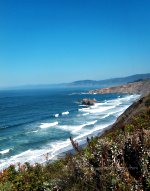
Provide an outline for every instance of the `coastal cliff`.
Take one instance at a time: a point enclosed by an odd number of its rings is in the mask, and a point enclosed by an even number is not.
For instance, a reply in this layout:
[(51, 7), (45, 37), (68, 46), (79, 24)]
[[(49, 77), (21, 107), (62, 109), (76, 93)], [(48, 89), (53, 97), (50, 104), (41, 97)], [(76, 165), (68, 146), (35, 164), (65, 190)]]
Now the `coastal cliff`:
[(150, 80), (144, 80), (142, 81), (130, 83), (123, 85), (120, 86), (116, 86), (105, 88), (100, 89), (92, 90), (89, 91), (90, 94), (100, 94), (115, 93), (121, 93), (136, 94), (147, 95), (149, 93), (150, 89)]

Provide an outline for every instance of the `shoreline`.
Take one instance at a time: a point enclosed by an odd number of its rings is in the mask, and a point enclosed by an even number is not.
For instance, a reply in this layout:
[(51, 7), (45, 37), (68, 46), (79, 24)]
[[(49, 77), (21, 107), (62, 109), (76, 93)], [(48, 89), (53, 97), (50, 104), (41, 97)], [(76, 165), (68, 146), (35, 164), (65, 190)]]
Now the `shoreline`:
[[(26, 162), (28, 162), (32, 165), (36, 164), (37, 163), (44, 164), (48, 162), (52, 163), (52, 162), (61, 159), (59, 158), (64, 158), (67, 153), (74, 153), (74, 149), (71, 144), (71, 142), (69, 142), (70, 144), (63, 148), (60, 148), (61, 151), (61, 149), (64, 150), (62, 149), (66, 150), (59, 153), (55, 155), (56, 156), (50, 156), (51, 158), (47, 160), (45, 160), (47, 156), (51, 154), (51, 152), (43, 153), (45, 154), (39, 155), (40, 156), (36, 159), (40, 158), (44, 161), (41, 162), (37, 162), (33, 160), (33, 162), (31, 161), (25, 161), (20, 163), (23, 164)], [(98, 129), (94, 131), (88, 135), (83, 138), (85, 139), (80, 139), (81, 145), (79, 142), (79, 148), (80, 146), (81, 150), (87, 146), (87, 137), (91, 138), (92, 137), (96, 137), (103, 136), (103, 134), (106, 134), (104, 133), (111, 129), (117, 120), (126, 110), (118, 116), (115, 121), (114, 121), (109, 125), (105, 127), (102, 129)], [(6, 167), (2, 167), (2, 170), (1, 171), (7, 168), (8, 168), (7, 164)], [(20, 162), (15, 162), (17, 163), (13, 163), (16, 165)], [(132, 102), (132, 104), (128, 106), (128, 108), (133, 104)], [(66, 147), (72, 147), (70, 148), (66, 149), (68, 148)], [(75, 139), (77, 142), (79, 141)], [(55, 152), (57, 153), (57, 151)], [(74, 138), (73, 139), (74, 141)], [(59, 149), (58, 151), (59, 152)]]
[[(96, 138), (101, 138), (107, 135), (108, 132), (109, 134), (109, 132), (114, 130), (114, 128), (120, 128), (123, 124), (120, 125), (120, 123), (123, 123), (119, 121), (123, 119), (121, 118), (124, 118), (124, 116), (129, 115), (130, 115), (130, 112), (134, 111), (131, 109), (134, 109), (134, 107), (138, 107), (137, 106), (141, 101), (142, 100), (146, 97), (142, 95), (140, 95), (140, 97), (135, 101), (121, 114), (117, 117), (116, 121), (106, 127), (100, 132), (98, 133), (94, 136), (91, 137)], [(60, 153), (56, 159), (51, 161), (52, 162), (53, 162), (60, 159), (64, 158), (67, 153), (70, 153), (74, 155), (77, 152), (74, 149), (74, 148), (71, 149), (65, 152)], [(79, 148), (81, 148), (81, 150), (87, 147), (88, 144), (86, 140), (84, 141), (86, 142), (80, 145), (79, 144)]]
[[(72, 146), (72, 149), (70, 149), (67, 151), (65, 151), (61, 153), (56, 156), (57, 158), (53, 160), (52, 158), (52, 160), (48, 160), (47, 162), (51, 162), (64, 158), (66, 154), (70, 153), (71, 154), (75, 154), (76, 152), (74, 148)], [(91, 136), (91, 138), (96, 138), (102, 136), (103, 136), (104, 133), (111, 129), (114, 123), (112, 125), (108, 125), (107, 127), (102, 130), (102, 132), (100, 132), (94, 136)], [(86, 147), (88, 143), (87, 142), (87, 138), (91, 139), (88, 137), (84, 140), (83, 139), (84, 143), (80, 145), (79, 146), (80, 151), (81, 150)], [(45, 164), (45, 163), (46, 162), (42, 163)], [(71, 142), (70, 143), (71, 145)]]

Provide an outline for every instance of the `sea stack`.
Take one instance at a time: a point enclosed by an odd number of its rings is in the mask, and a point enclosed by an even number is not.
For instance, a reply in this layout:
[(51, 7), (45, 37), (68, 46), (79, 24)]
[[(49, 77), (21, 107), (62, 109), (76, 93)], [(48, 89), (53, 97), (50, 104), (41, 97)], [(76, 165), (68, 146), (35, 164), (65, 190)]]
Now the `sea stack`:
[(80, 102), (84, 105), (94, 105), (95, 102), (96, 104), (96, 99), (91, 99), (85, 98)]

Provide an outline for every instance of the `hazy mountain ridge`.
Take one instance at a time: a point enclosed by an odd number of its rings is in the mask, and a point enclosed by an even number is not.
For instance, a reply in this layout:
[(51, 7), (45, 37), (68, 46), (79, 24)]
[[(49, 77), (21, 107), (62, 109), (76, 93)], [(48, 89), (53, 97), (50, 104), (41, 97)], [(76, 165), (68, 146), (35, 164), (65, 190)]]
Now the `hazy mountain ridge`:
[(145, 80), (145, 79), (149, 79), (150, 77), (150, 73), (146, 73), (148, 74), (137, 74), (125, 77), (119, 78), (114, 78), (103, 80), (97, 80), (99, 81), (93, 80), (82, 80), (73, 82), (68, 84), (70, 86), (97, 86), (106, 87), (106, 86), (108, 87), (109, 86), (126, 84), (131, 82)]

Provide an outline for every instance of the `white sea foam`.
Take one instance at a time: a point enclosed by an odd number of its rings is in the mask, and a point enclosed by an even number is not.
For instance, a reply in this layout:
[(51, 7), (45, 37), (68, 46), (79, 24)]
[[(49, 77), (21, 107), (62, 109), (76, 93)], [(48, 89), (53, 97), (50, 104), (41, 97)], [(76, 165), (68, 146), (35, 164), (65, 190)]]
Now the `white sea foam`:
[(69, 147), (66, 151), (71, 148), (70, 140), (68, 138), (66, 141), (62, 141), (54, 142), (49, 145), (48, 145), (44, 148), (43, 148), (36, 150), (28, 150), (17, 155), (13, 156), (8, 159), (0, 159), (0, 171), (6, 168), (12, 164), (16, 165), (16, 167), (18, 163), (23, 164), (26, 162), (28, 162), (33, 165), (36, 163), (43, 163), (47, 161), (46, 157), (48, 153), (48, 159), (50, 160), (55, 158), (57, 154), (59, 154), (63, 148), (63, 151), (65, 151), (65, 149), (68, 145)]
[[(32, 164), (37, 163), (35, 162), (44, 163), (46, 160), (46, 153), (49, 153), (48, 156), (49, 159), (53, 159), (61, 153), (69, 150), (72, 149), (72, 146), (69, 139), (64, 140), (66, 141), (59, 141), (51, 142), (47, 145), (43, 146), (45, 147), (37, 150), (28, 150), (24, 152), (6, 159), (0, 159), (0, 170), (1, 170), (7, 167), (11, 164), (17, 164), (19, 161), (22, 165), (25, 162), (29, 162)], [(89, 115), (88, 120), (92, 118), (93, 114), (94, 115), (94, 119), (97, 112), (100, 116), (102, 115), (103, 116), (98, 118), (100, 119), (105, 118), (111, 115), (117, 116), (121, 114), (133, 101), (139, 98), (139, 96), (131, 95), (122, 98), (118, 98), (113, 100), (107, 101), (102, 102), (104, 103), (97, 103), (93, 106), (87, 108), (83, 108), (79, 110), (82, 115)], [(80, 125), (72, 125), (60, 126), (59, 127), (58, 122), (48, 123), (43, 123), (39, 126), (42, 128), (46, 128), (54, 126), (57, 126), (57, 128), (63, 128), (61, 129), (72, 131), (70, 132), (75, 134), (74, 140), (76, 140), (80, 144), (84, 142), (85, 142), (87, 136), (89, 137), (96, 134), (104, 129), (110, 125), (115, 121), (115, 117), (114, 120), (101, 125), (98, 125), (96, 120), (94, 121), (90, 121), (84, 124)], [(9, 148), (5, 150), (0, 152), (2, 154), (9, 152)], [(89, 125), (95, 125), (91, 128), (89, 129), (85, 127)], [(67, 114), (69, 114), (68, 111)], [(67, 112), (62, 112), (65, 113)]]
[[(48, 159), (51, 160), (56, 158), (60, 153), (65, 152), (73, 148), (69, 139), (68, 139), (64, 141), (58, 141), (51, 143), (44, 148), (42, 150), (42, 148), (38, 150), (28, 150), (17, 155), (10, 157), (12, 158), (0, 160), (0, 170), (2, 170), (6, 168), (10, 165), (12, 164), (16, 164), (17, 165), (19, 163), (24, 164), (22, 163), (28, 162), (31, 164), (35, 164), (36, 162), (41, 163), (47, 162), (46, 161), (46, 157), (48, 154)], [(105, 128), (109, 124), (105, 125), (104, 125), (96, 127), (92, 130), (84, 132), (86, 133), (81, 134), (74, 138), (74, 140), (78, 141), (79, 143), (82, 142), (84, 137), (86, 137), (95, 131)], [(89, 122), (89, 126), (91, 124), (95, 124), (96, 122), (92, 121), (94, 122)]]
[[(82, 114), (85, 115), (87, 114), (85, 113), (89, 113), (93, 115), (99, 115), (101, 113), (106, 113), (106, 115), (112, 114), (112, 110), (114, 115), (114, 113), (119, 113), (117, 112), (118, 108), (119, 107), (121, 106), (122, 108), (120, 112), (120, 113), (126, 109), (133, 101), (139, 98), (139, 95), (129, 95), (121, 98), (119, 96), (119, 98), (107, 101), (105, 99), (105, 101), (100, 103), (96, 103), (92, 106), (85, 108), (81, 108), (77, 110), (84, 113)], [(121, 105), (122, 104), (126, 106), (124, 107), (122, 106)]]
[(57, 118), (59, 117), (59, 114), (57, 114), (53, 115)]
[(112, 114), (110, 113), (107, 114), (101, 117), (101, 119), (104, 119), (110, 116)]
[(52, 127), (58, 125), (58, 122), (54, 122), (52, 123), (41, 123), (40, 128), (47, 128)]
[(79, 131), (84, 127), (87, 125), (85, 124), (82, 125), (74, 126), (72, 132), (74, 134)]
[(19, 154), (12, 157), (11, 158), (11, 159), (15, 159), (20, 158), (24, 156), (24, 158), (27, 154), (29, 157), (32, 153), (33, 155), (32, 150), (28, 150), (26, 151), (25, 151)]
[(84, 127), (91, 125), (93, 125), (98, 121), (96, 120), (94, 121), (93, 121), (80, 125), (75, 127), (75, 129), (71, 132), (74, 133), (75, 133), (79, 131)]
[(99, 130), (105, 129), (107, 127), (113, 123), (111, 122), (112, 123), (102, 124), (104, 125), (99, 125), (89, 131), (84, 132), (86, 133), (81, 134), (78, 136), (74, 138), (74, 140), (81, 141), (83, 137), (84, 138), (85, 138), (90, 135), (91, 135), (95, 132)]
[(86, 126), (93, 125), (96, 123), (97, 123), (98, 120), (93, 121), (89, 122), (86, 124)]
[[(17, 165), (19, 163), (24, 164), (22, 163), (29, 162), (32, 160), (37, 158), (38, 159), (39, 154), (40, 156), (41, 151), (39, 150), (40, 151), (36, 150), (28, 150), (26, 151), (21, 153), (17, 155), (13, 156), (8, 159), (4, 159), (3, 161), (0, 161), (0, 170), (2, 170), (6, 168), (12, 164), (16, 164)], [(32, 165), (33, 160), (31, 163)], [(35, 159), (34, 163), (36, 161)], [(38, 162), (40, 162), (39, 160)]]
[(69, 113), (67, 110), (66, 112), (62, 112), (62, 115), (68, 115)]
[(78, 132), (83, 128), (90, 125), (93, 125), (98, 122), (97, 121), (96, 119), (95, 121), (91, 121), (84, 124), (78, 125), (65, 125), (59, 126), (57, 127), (66, 131), (70, 131), (72, 134), (76, 134)]
[[(69, 139), (68, 139), (64, 141), (58, 141), (51, 143), (44, 148), (42, 150), (42, 148), (38, 150), (28, 150), (17, 155), (10, 157), (12, 158), (0, 160), (0, 170), (2, 170), (6, 168), (12, 164), (16, 164), (17, 165), (19, 163), (24, 164), (22, 163), (28, 162), (33, 165), (34, 164), (38, 162), (38, 163), (42, 163), (46, 162), (46, 156), (48, 156), (48, 159), (51, 160), (56, 158), (60, 153), (65, 152), (71, 149), (72, 149), (72, 147), (71, 143)], [(83, 137), (88, 135), (88, 132), (73, 139), (76, 140), (80, 143), (80, 142), (82, 138)], [(90, 132), (92, 132), (91, 130)]]
[(140, 95), (129, 95), (127, 96), (126, 96), (122, 98), (118, 98), (117, 100), (123, 102), (127, 102), (128, 101), (132, 102), (140, 97)]
[(95, 104), (89, 107), (89, 108), (93, 109), (103, 105), (105, 103), (95, 103)]
[(85, 124), (81, 125), (77, 125), (79, 126), (75, 125), (77, 126), (73, 125), (65, 125), (59, 126), (57, 127), (66, 131), (69, 131), (73, 134), (75, 134), (79, 131), (84, 127), (87, 125)]
[(8, 149), (0, 151), (0, 154), (5, 154), (9, 152), (10, 150), (11, 149)]
[(101, 113), (108, 110), (115, 108), (115, 106), (101, 106), (103, 107), (94, 108), (88, 107), (90, 108), (85, 108), (79, 109), (79, 111), (84, 112), (88, 113), (86, 112), (91, 113)]

